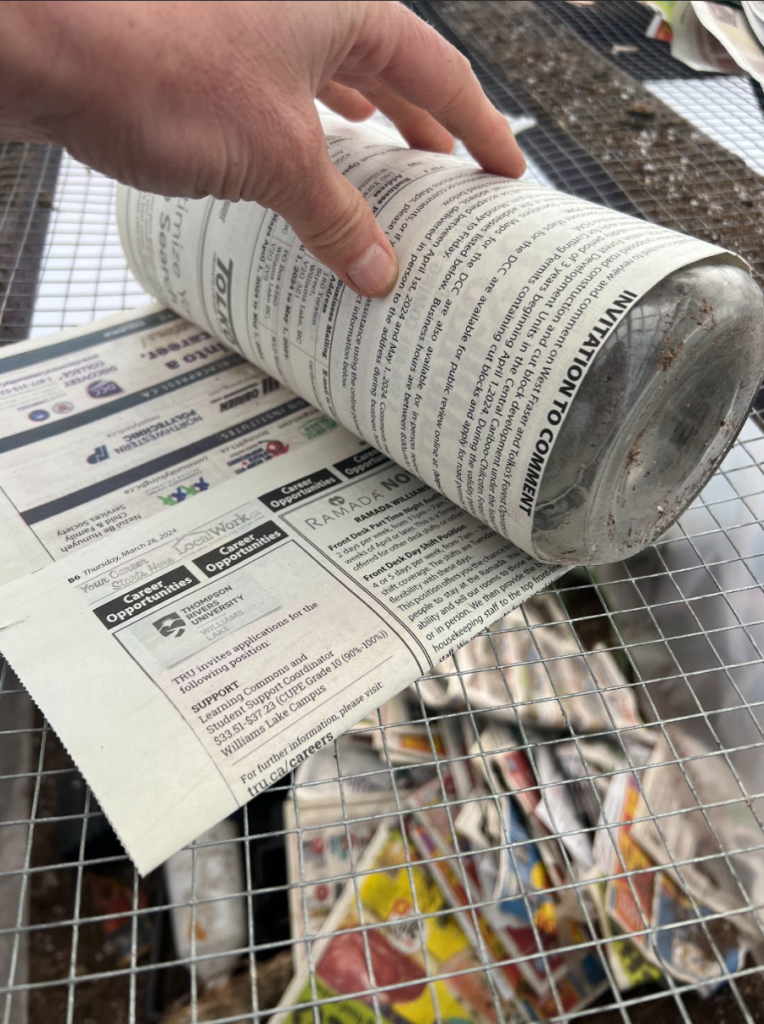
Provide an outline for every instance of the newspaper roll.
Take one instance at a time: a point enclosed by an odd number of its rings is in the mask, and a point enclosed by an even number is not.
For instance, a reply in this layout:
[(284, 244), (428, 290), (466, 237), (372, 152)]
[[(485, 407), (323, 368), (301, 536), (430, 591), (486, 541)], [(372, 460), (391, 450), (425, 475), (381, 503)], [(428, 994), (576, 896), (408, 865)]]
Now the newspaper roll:
[[(456, 159), (404, 149), (381, 131), (326, 118), (328, 146), (333, 160), (369, 201), (396, 249), (401, 269), (396, 290), (383, 300), (358, 297), (311, 256), (281, 218), (253, 203), (162, 198), (122, 188), (118, 204), (121, 239), (131, 267), (144, 288), (250, 360), (505, 537), (546, 562), (608, 561), (645, 546), (670, 524), (707, 478), (745, 416), (764, 363), (762, 297), (739, 258), (709, 244), (538, 186), (498, 178)], [(657, 311), (650, 307), (650, 335), (635, 359), (627, 352), (617, 377), (610, 366), (594, 400), (602, 409), (628, 395), (619, 420), (629, 424), (625, 436), (611, 416), (587, 416), (570, 437), (567, 422), (587, 374), (598, 364), (618, 328), (628, 350), (631, 324), (644, 322), (643, 296), (676, 271), (709, 259), (725, 266), (718, 299), (733, 290), (735, 302), (720, 314), (704, 297), (718, 270), (706, 271), (696, 286), (686, 277)], [(739, 334), (735, 364), (698, 432), (665, 459), (664, 434), (677, 428), (662, 417), (676, 382), (693, 366), (693, 388), (720, 390), (718, 366), (711, 381), (696, 372), (707, 351), (694, 337), (722, 341), (728, 328)], [(565, 432), (564, 462), (587, 467), (560, 496), (548, 468)], [(630, 381), (647, 355), (656, 371), (635, 389)], [(594, 470), (586, 456), (593, 446), (599, 457)], [(674, 317), (668, 334), (661, 313)], [(689, 287), (697, 302), (684, 302)], [(650, 450), (654, 466), (639, 454)]]

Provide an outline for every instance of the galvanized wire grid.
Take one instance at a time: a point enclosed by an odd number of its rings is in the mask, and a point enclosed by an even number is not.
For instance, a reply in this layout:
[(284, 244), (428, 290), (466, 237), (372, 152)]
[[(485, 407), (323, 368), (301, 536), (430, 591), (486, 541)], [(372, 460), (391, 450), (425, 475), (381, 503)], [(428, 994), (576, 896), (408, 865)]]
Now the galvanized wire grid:
[[(175, 1020), (227, 1022), (268, 1019), (289, 974), (290, 929), (287, 894), (294, 889), (306, 914), (309, 882), (304, 871), (302, 840), (332, 824), (346, 831), (349, 866), (326, 881), (349, 884), (360, 909), (360, 856), (350, 839), (350, 821), (391, 821), (406, 834), (405, 768), (393, 764), (389, 752), (392, 725), (380, 721), (372, 728), (381, 748), (379, 768), (368, 774), (388, 777), (395, 808), (389, 815), (361, 814), (351, 802), (360, 780), (338, 761), (339, 812), (319, 824), (305, 822), (305, 797), (313, 782), (279, 784), (250, 804), (238, 819), (244, 868), (244, 890), (229, 898), (246, 900), (247, 938), (239, 953), (238, 997), (211, 1010), (197, 972), (202, 960), (191, 923), (191, 957), (179, 958), (170, 939), (171, 903), (160, 871), (141, 881), (105, 826), (103, 815), (53, 733), (6, 665), (0, 676), (0, 999), (3, 1024), (167, 1021), (173, 1003), (188, 1007)], [(764, 614), (760, 584), (764, 570), (764, 433), (754, 417), (705, 493), (670, 534), (646, 555), (614, 566), (569, 574), (553, 588), (585, 660), (594, 636), (622, 661), (645, 715), (669, 746), (665, 765), (676, 765), (692, 799), (682, 813), (704, 819), (710, 838), (702, 857), (682, 858), (669, 849), (667, 860), (676, 871), (724, 869), (732, 883), (736, 910), (702, 916), (697, 900), (690, 901), (728, 986), (705, 1003), (693, 986), (667, 978), (665, 987), (618, 993), (606, 953), (607, 944), (581, 883), (561, 886), (578, 902), (584, 922), (584, 947), (595, 951), (611, 987), (580, 1017), (637, 1022), (657, 1012), (669, 1020), (760, 1020), (764, 994), (760, 968), (752, 957), (729, 971), (713, 925), (731, 916), (745, 916), (764, 935), (756, 914), (764, 899), (764, 835), (761, 780), (764, 746), (761, 685)], [(123, 262), (113, 215), (113, 184), (64, 156), (50, 205), (58, 153), (8, 145), (0, 150), (0, 300), (6, 336), (37, 335), (135, 305), (144, 297)], [(695, 79), (682, 73), (649, 88), (759, 170), (764, 164), (764, 144), (755, 95), (745, 80)], [(538, 175), (627, 210), (634, 203), (583, 153), (566, 151), (566, 137), (541, 123), (527, 147)], [(464, 713), (429, 714), (417, 690), (413, 719), (427, 728), (436, 776), (442, 780), (450, 760), (436, 755), (434, 731), (445, 718), (467, 727), (478, 748), (492, 713), (469, 704), (458, 653), (454, 664), (468, 707)], [(515, 745), (526, 752), (534, 768), (541, 747), (572, 740), (580, 751), (585, 740), (565, 712), (577, 695), (556, 693), (552, 698), (569, 724), (565, 736), (533, 733), (519, 717)], [(602, 811), (602, 780), (631, 770), (641, 780), (641, 765), (632, 762), (630, 737), (611, 719), (599, 736), (622, 751), (623, 765), (606, 773), (588, 767), (584, 777)], [(93, 878), (118, 886), (122, 903), (104, 909), (93, 896)], [(719, 821), (744, 810), (747, 827), (734, 842), (720, 836)], [(297, 834), (300, 878), (289, 886), (283, 849)], [(376, 1013), (395, 984), (359, 986)], [(495, 634), (490, 642), (506, 683), (506, 705), (513, 704), (512, 664), (501, 660)], [(664, 837), (670, 814), (654, 810), (648, 798), (645, 815)], [(712, 762), (721, 785), (707, 792), (697, 783)], [(540, 658), (546, 629), (524, 617)], [(451, 830), (465, 800), (450, 800), (441, 788)], [(280, 811), (285, 799), (293, 805), (296, 829), (284, 829)], [(315, 986), (304, 1020), (320, 1018), (321, 999)], [(415, 920), (421, 941), (425, 921), (445, 914), (417, 908)], [(504, 94), (508, 114), (528, 113), (516, 96)], [(497, 1015), (503, 1013), (491, 971), (485, 971)], [(368, 974), (373, 980), (368, 925), (362, 927)], [(107, 953), (110, 930), (119, 926), (118, 952)], [(492, 784), (480, 800), (496, 805), (501, 795)], [(494, 962), (480, 945), (476, 952), (485, 969)], [(407, 845), (407, 870), (420, 859)], [(314, 943), (303, 941), (309, 963), (314, 961)], [(472, 892), (471, 913), (484, 902)], [(660, 207), (661, 195), (652, 191), (647, 198)], [(554, 1020), (566, 1018), (558, 999)], [(650, 934), (649, 920), (633, 934)], [(191, 898), (192, 921), (200, 902)], [(544, 662), (552, 684), (553, 663)], [(620, 821), (605, 819), (611, 832)]]

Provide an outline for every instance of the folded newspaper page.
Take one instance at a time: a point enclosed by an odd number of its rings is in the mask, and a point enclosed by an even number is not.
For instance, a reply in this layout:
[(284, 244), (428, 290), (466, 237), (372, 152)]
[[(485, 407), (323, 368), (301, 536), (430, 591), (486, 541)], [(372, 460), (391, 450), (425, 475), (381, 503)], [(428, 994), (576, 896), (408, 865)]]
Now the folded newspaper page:
[(332, 122), (328, 143), (336, 163), (368, 196), (398, 252), (402, 272), (395, 293), (381, 300), (360, 299), (309, 256), (282, 220), (254, 204), (164, 199), (124, 190), (119, 212), (126, 253), (141, 282), (173, 309), (154, 306), (13, 349), (0, 358), (0, 527), (5, 543), (0, 594), (0, 648), (62, 738), (140, 871), (147, 871), (312, 755), (560, 573), (528, 556), (535, 489), (527, 483), (530, 461), (554, 442), (568, 403), (603, 339), (635, 301), (672, 270), (720, 252), (711, 246), (531, 185), (503, 181), (453, 158), (410, 151), (372, 130)]
[(341, 895), (350, 875), (379, 828), (383, 814), (390, 813), (393, 824), (397, 823), (395, 797), (392, 792), (387, 794), (355, 794), (343, 803), (312, 802), (299, 809), (299, 820), (293, 801), (288, 799), (284, 804), (284, 826), (288, 831), (286, 842), (292, 954), (296, 973), (307, 963), (306, 939), (317, 937)]
[[(758, 841), (753, 838), (758, 823), (743, 794), (730, 798), (726, 766), (721, 755), (691, 756), (686, 763), (662, 736), (641, 779), (641, 793), (635, 811), (633, 838), (647, 854), (678, 886), (716, 914), (724, 914), (752, 947), (761, 943), (761, 928), (755, 912), (749, 912), (752, 903), (755, 908), (755, 895), (750, 895), (756, 877), (761, 875)], [(754, 870), (748, 876), (737, 867), (727, 850), (736, 852), (743, 865), (750, 864)]]
[(633, 943), (646, 959), (678, 980), (713, 991), (727, 973), (737, 971), (744, 961), (747, 947), (729, 919), (723, 920), (708, 907), (687, 895), (665, 871), (656, 870), (656, 864), (634, 839), (635, 816), (643, 799), (636, 776), (623, 772), (613, 780), (604, 805), (602, 819), (595, 840), (595, 854), (599, 866), (609, 878), (605, 886), (604, 909), (619, 931), (630, 936)]
[(333, 1020), (369, 1024), (382, 1021), (433, 1024), (437, 1021), (456, 1021), (472, 1024), (496, 1024), (500, 1021), (517, 1022), (528, 1019), (511, 996), (494, 992), (457, 915), (451, 912), (428, 865), (419, 862), (399, 827), (383, 823), (358, 865), (358, 887), (350, 880), (326, 921), (322, 936), (311, 945), (310, 960), (295, 977), (279, 1004), (281, 1011), (272, 1017), (274, 1024), (296, 1024), (313, 1016), (302, 1004), (317, 1001), (324, 1003)]
[[(742, 11), (705, 0), (692, 0), (693, 11), (700, 22), (708, 31), (724, 48), (737, 65), (759, 82), (764, 81), (764, 53), (758, 38), (751, 29), (751, 22)], [(758, 22), (754, 15), (753, 21)]]
[(711, 26), (722, 23), (712, 12), (703, 12), (703, 21), (700, 16), (702, 7), (715, 7), (731, 14), (733, 25), (738, 21), (735, 11), (717, 4), (698, 4), (688, 0), (676, 0), (670, 13), (671, 41), (671, 52), (672, 56), (694, 70), (730, 74), (739, 74), (741, 69), (732, 51), (718, 31), (711, 30)]
[(218, 344), (192, 341), (200, 332), (166, 311), (148, 307), (140, 316), (15, 350), (0, 361), (3, 391), (2, 526), (8, 553), (2, 572), (13, 581), (0, 590), (0, 647), (62, 738), (138, 867), (144, 872), (301, 763), (413, 680), (559, 570), (533, 559), (257, 370), (221, 350), (184, 370), (183, 356)]
[(744, 1), (741, 11), (727, 4), (716, 3), (705, 0), (677, 0), (673, 4), (662, 11), (670, 23), (671, 52), (674, 57), (695, 70), (736, 75), (746, 71), (760, 83), (764, 79), (764, 52), (761, 45), (764, 32), (760, 3)]

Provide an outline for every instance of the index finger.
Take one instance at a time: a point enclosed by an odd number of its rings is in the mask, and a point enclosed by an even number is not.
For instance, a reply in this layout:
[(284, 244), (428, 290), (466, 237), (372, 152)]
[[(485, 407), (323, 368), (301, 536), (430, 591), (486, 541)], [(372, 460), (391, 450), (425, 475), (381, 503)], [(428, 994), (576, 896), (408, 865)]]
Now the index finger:
[[(373, 74), (390, 89), (409, 102), (427, 111), (453, 135), (459, 138), (482, 167), (491, 172), (517, 178), (525, 171), (525, 161), (506, 119), (487, 98), (467, 59), (421, 19), (398, 3), (377, 3), (369, 6), (368, 12), (348, 62), (354, 64), (352, 74)], [(357, 63), (353, 61), (354, 53), (358, 53)]]

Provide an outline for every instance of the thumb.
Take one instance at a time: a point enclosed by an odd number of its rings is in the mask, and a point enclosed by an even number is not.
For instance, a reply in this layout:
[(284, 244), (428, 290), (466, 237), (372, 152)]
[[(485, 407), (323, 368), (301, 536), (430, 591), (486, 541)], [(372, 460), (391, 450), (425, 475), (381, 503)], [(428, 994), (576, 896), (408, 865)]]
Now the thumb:
[(289, 189), (286, 196), (272, 206), (290, 225), (307, 249), (355, 291), (369, 297), (383, 296), (391, 290), (397, 278), (398, 266), (393, 248), (369, 206), (360, 193), (331, 162), (322, 133), (319, 145), (311, 145), (313, 158), (310, 168), (295, 188)]

